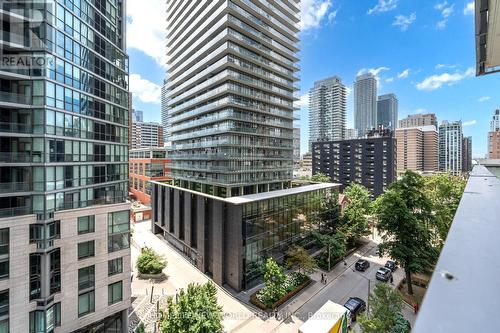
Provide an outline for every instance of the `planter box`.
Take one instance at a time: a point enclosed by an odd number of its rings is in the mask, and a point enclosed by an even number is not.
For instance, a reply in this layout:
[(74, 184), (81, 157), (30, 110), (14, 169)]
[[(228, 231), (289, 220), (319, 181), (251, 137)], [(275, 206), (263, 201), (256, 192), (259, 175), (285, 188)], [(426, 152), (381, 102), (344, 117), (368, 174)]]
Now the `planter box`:
[(148, 274), (138, 273), (138, 278), (143, 279), (147, 279), (162, 280), (167, 277), (166, 276), (162, 271), (162, 273), (156, 274)]
[(299, 285), (293, 290), (286, 294), (280, 299), (274, 303), (273, 304), (271, 308), (269, 308), (257, 298), (257, 294), (263, 289), (260, 289), (254, 293), (250, 296), (250, 302), (257, 307), (262, 310), (273, 310), (277, 308), (283, 304), (309, 285), (312, 281), (309, 277), (306, 281)]

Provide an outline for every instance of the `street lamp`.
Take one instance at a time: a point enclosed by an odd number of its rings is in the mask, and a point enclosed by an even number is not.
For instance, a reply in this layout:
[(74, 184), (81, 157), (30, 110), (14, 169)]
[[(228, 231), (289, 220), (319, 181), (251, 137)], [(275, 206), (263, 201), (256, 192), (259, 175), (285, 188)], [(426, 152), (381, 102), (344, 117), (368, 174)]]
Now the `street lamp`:
[(366, 301), (367, 307), (367, 313), (369, 316), (369, 299), (371, 288), (371, 280), (354, 269), (352, 269), (353, 272), (358, 273), (358, 275), (362, 277), (368, 281), (368, 288), (367, 303)]

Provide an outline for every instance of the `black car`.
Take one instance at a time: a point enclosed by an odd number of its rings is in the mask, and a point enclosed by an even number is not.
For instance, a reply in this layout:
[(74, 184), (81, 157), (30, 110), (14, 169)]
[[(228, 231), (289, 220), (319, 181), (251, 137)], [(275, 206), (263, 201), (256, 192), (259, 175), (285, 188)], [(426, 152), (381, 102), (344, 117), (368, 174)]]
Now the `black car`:
[(366, 305), (365, 301), (357, 297), (351, 297), (344, 305), (350, 312), (351, 317), (352, 321), (356, 321), (356, 318), (358, 314), (366, 310)]
[(389, 269), (393, 272), (397, 269), (397, 265), (395, 261), (390, 260), (388, 261), (387, 261), (384, 267), (388, 268)]
[(360, 259), (356, 262), (355, 266), (355, 270), (363, 272), (370, 267), (370, 263), (366, 260), (362, 259)]

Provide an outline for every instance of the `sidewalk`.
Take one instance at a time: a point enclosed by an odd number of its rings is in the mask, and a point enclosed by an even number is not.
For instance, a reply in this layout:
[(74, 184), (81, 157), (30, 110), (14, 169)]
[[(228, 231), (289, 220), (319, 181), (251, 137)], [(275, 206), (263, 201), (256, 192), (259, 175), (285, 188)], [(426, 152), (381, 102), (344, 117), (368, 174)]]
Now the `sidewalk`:
[[(154, 295), (160, 297), (163, 295), (173, 295), (182, 288), (187, 288), (189, 283), (196, 283), (203, 284), (211, 280), (189, 263), (188, 260), (171, 247), (167, 242), (151, 233), (150, 229), (150, 222), (135, 223), (133, 227), (132, 258), (133, 264), (140, 252), (139, 247), (146, 245), (158, 253), (164, 256), (167, 261), (167, 266), (164, 272), (168, 278), (160, 283), (155, 283), (151, 281), (137, 279), (134, 271), (134, 276), (132, 284), (132, 296), (143, 296), (151, 291), (151, 286), (154, 285)], [(225, 315), (223, 323), (226, 332), (249, 332), (256, 333), (249, 330), (239, 330), (250, 324), (257, 325), (264, 321), (256, 315), (253, 310), (238, 301), (229, 293), (216, 284), (217, 290), (217, 296), (219, 303), (222, 307)]]

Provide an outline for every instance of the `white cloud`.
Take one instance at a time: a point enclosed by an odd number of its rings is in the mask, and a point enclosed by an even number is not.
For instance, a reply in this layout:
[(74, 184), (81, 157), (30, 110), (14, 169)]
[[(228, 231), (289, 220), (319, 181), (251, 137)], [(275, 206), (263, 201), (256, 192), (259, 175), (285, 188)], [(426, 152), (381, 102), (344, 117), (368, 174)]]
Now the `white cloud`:
[(434, 67), (437, 69), (445, 69), (443, 68), (453, 69), (457, 67), (457, 65), (440, 64), (439, 64), (438, 64)]
[(144, 79), (138, 74), (131, 74), (129, 78), (130, 84), (130, 90), (133, 94), (135, 98), (136, 96), (140, 100), (145, 103), (150, 103), (159, 104), (161, 100), (161, 86), (158, 85), (146, 79)]
[(330, 24), (334, 24), (335, 22), (336, 17), (338, 12), (338, 8), (337, 10), (330, 12), (330, 14), (328, 16), (328, 21)]
[(460, 72), (452, 73), (443, 73), (439, 75), (433, 75), (424, 79), (424, 80), (416, 85), (418, 90), (430, 91), (435, 90), (440, 88), (444, 85), (451, 85), (460, 81), (464, 79), (469, 78), (474, 76), (475, 72), (474, 68), (468, 68), (465, 72), (461, 73)]
[(471, 126), (475, 125), (477, 122), (476, 120), (472, 120), (470, 121), (466, 121), (461, 124), (465, 127), (470, 126)]
[(416, 13), (413, 13), (408, 16), (400, 15), (396, 16), (394, 21), (392, 25), (395, 26), (399, 27), (401, 30), (402, 31), (406, 31), (409, 27), (412, 23), (413, 24), (416, 19)]
[(346, 86), (346, 97), (348, 98), (351, 94), (353, 90), (353, 88), (348, 86)]
[(475, 5), (474, 1), (471, 2), (466, 4), (466, 5), (463, 11), (464, 15), (473, 15), (475, 11)]
[(392, 77), (388, 77), (390, 78), (385, 79), (385, 82), (389, 83), (394, 81), (394, 78)]
[(408, 77), (410, 73), (410, 69), (405, 69), (407, 70), (402, 71), (404, 72), (398, 73), (397, 77), (400, 79), (406, 78)]
[(299, 97), (299, 100), (294, 102), (295, 105), (293, 106), (300, 107), (307, 107), (309, 103), (309, 94), (306, 94)]
[(446, 26), (449, 17), (453, 14), (454, 10), (454, 4), (448, 5), (447, 1), (438, 4), (434, 6), (434, 10), (435, 9), (441, 13), (442, 19), (435, 26), (439, 29), (444, 29)]
[(370, 14), (376, 13), (380, 13), (389, 11), (395, 9), (399, 0), (378, 0), (378, 2), (376, 6), (368, 10), (367, 14), (372, 15)]
[(379, 73), (383, 71), (387, 71), (391, 69), (390, 68), (382, 66), (383, 67), (373, 68), (369, 69), (363, 68), (358, 71), (357, 75), (361, 75), (366, 73), (370, 73), (374, 75), (374, 76), (378, 76)]
[(328, 11), (331, 6), (331, 0), (301, 0), (301, 19), (300, 26), (302, 31), (310, 29), (316, 28), (320, 25), (321, 21)]
[(422, 114), (427, 113), (427, 109), (423, 108), (419, 108), (415, 110), (415, 113), (418, 114)]
[(141, 51), (155, 60), (160, 66), (165, 67), (166, 63), (165, 36), (166, 31), (165, 16), (165, 6), (166, 2), (163, 0), (143, 0), (139, 1), (127, 1), (127, 44), (128, 48), (133, 48)]
[(478, 101), (478, 102), (482, 102), (480, 103), (487, 101), (491, 99), (491, 97), (489, 96), (483, 96), (479, 98)]

